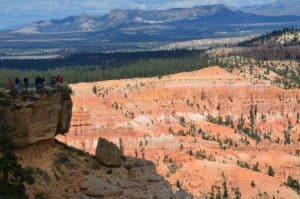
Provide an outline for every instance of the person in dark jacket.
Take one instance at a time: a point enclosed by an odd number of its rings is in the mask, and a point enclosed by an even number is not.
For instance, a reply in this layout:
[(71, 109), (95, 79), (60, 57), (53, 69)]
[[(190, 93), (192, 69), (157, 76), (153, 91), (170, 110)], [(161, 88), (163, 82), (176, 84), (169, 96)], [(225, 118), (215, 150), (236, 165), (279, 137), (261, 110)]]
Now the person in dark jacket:
[(27, 92), (29, 85), (29, 80), (26, 76), (23, 81), (24, 82), (24, 86), (25, 92)]
[(15, 78), (15, 88), (18, 92), (20, 88), (20, 82), (19, 78)]
[(44, 77), (40, 79), (41, 88), (44, 88), (45, 78)]
[(56, 83), (56, 77), (54, 76), (52, 76), (50, 80), (50, 83), (52, 87), (54, 87)]
[(35, 79), (35, 84), (37, 92), (38, 91), (40, 91), (41, 87), (41, 79), (38, 75)]

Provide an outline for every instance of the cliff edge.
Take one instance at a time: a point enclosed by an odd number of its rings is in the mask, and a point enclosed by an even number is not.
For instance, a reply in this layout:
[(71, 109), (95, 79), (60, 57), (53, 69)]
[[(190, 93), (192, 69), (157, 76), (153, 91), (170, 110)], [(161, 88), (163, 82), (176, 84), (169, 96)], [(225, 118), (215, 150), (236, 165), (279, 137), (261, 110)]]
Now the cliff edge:
[(1, 133), (6, 133), (13, 141), (16, 146), (21, 147), (36, 143), (36, 142), (53, 138), (58, 134), (66, 133), (69, 130), (72, 113), (72, 108), (73, 104), (71, 98), (71, 90), (66, 86), (58, 85), (54, 88), (47, 88), (42, 92), (25, 92), (17, 94), (10, 94), (0, 93), (0, 127)]

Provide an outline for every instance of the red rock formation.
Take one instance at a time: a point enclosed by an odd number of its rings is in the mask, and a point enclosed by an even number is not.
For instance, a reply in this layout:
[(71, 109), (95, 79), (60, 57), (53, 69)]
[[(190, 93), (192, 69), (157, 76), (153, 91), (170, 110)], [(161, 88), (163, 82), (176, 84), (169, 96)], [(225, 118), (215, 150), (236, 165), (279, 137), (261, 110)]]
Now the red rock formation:
[[(251, 198), (266, 194), (270, 197), (283, 198), (297, 198), (298, 194), (283, 185), (289, 175), (300, 180), (300, 158), (294, 154), (299, 150), (300, 132), (299, 128), (300, 98), (300, 90), (285, 90), (269, 85), (262, 81), (246, 79), (240, 76), (232, 74), (218, 67), (211, 67), (199, 71), (177, 74), (160, 78), (152, 78), (119, 80), (91, 83), (83, 83), (72, 85), (74, 92), (73, 100), (74, 104), (72, 126), (69, 133), (64, 136), (58, 136), (57, 139), (70, 145), (84, 150), (93, 154), (99, 137), (103, 137), (117, 144), (122, 140), (125, 154), (151, 160), (155, 163), (159, 173), (164, 176), (172, 185), (175, 190), (178, 183), (184, 188), (196, 196), (209, 194), (215, 186), (221, 186), (225, 178), (230, 196), (234, 196), (239, 188), (243, 198)], [(243, 130), (255, 133), (260, 137), (261, 141), (257, 142), (252, 135), (241, 132), (241, 125)], [(270, 165), (275, 171), (275, 177), (271, 177), (266, 174)], [(220, 125), (214, 124), (220, 116), (224, 122)], [(97, 85), (97, 96), (92, 92), (93, 85)], [(252, 168), (258, 163), (258, 171)], [(226, 116), (230, 124), (225, 124)]]

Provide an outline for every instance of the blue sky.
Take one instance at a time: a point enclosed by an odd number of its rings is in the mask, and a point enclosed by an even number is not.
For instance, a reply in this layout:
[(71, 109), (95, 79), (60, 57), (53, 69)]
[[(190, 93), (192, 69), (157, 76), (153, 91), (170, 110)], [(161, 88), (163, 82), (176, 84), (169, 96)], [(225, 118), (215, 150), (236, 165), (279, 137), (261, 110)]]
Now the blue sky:
[(0, 29), (4, 29), (22, 24), (26, 24), (34, 21), (57, 18), (60, 18), (72, 15), (77, 15), (83, 13), (97, 15), (102, 15), (108, 12), (112, 9), (125, 9), (129, 8), (152, 9), (166, 9), (174, 7), (190, 7), (198, 5), (222, 3), (232, 6), (239, 7), (251, 4), (260, 4), (274, 1), (272, 0), (253, 0), (249, 1), (245, 0), (0, 0), (0, 6), (1, 10), (0, 15)]

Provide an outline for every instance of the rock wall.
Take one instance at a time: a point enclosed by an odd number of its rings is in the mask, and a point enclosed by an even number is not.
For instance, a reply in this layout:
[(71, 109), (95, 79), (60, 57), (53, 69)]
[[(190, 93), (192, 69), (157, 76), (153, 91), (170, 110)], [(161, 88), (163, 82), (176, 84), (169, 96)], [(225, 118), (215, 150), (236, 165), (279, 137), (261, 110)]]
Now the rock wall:
[(53, 138), (58, 134), (66, 133), (69, 130), (72, 113), (72, 106), (73, 104), (70, 95), (70, 93), (61, 87), (57, 87), (56, 89), (50, 89), (46, 92), (40, 93), (24, 93), (16, 95), (0, 95), (0, 132), (8, 134), (16, 145), (20, 147), (32, 144), (42, 140)]

